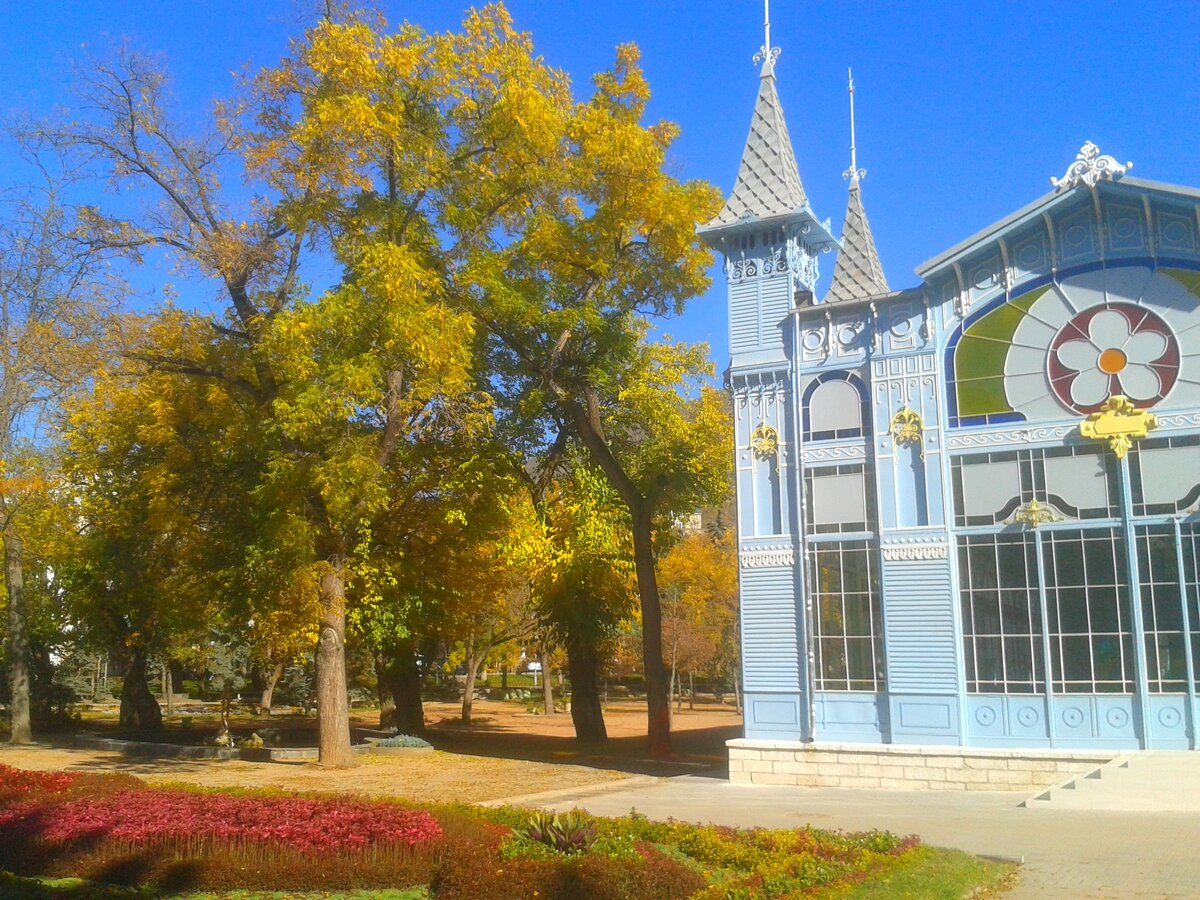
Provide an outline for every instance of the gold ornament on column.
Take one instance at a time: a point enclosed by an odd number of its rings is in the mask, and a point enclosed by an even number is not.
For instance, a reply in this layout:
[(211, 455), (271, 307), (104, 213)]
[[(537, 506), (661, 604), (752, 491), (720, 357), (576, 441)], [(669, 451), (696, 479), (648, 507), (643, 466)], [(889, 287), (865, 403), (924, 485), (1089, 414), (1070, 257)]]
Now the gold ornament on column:
[(904, 406), (892, 418), (889, 430), (896, 445), (904, 446), (917, 445), (920, 451), (920, 459), (925, 460), (924, 441), (923, 437), (925, 428), (922, 416), (916, 411)]
[(775, 428), (765, 423), (761, 423), (751, 432), (750, 445), (752, 450), (757, 458), (762, 459), (774, 457), (776, 475), (780, 473), (780, 458), (779, 435)]

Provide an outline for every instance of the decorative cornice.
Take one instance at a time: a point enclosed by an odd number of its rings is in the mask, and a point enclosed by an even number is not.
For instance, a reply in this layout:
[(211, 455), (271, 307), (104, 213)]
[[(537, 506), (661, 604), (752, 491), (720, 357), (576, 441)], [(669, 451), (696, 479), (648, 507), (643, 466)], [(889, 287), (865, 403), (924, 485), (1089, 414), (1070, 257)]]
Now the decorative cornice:
[(789, 548), (771, 548), (759, 550), (743, 550), (739, 555), (740, 563), (742, 568), (790, 567), (795, 564), (795, 555), (793, 550)]
[(920, 561), (948, 559), (949, 555), (949, 544), (942, 542), (918, 541), (909, 539), (882, 543), (881, 548), (884, 561)]
[(805, 463), (854, 460), (862, 460), (866, 458), (866, 447), (862, 445), (845, 445), (843, 446), (815, 447), (806, 446), (803, 451), (802, 458)]
[(993, 432), (973, 433), (952, 433), (946, 438), (947, 449), (954, 450), (988, 447), (1018, 443), (1035, 443), (1059, 440), (1077, 430), (1078, 425), (1055, 425)]
[(1116, 181), (1134, 166), (1132, 162), (1127, 162), (1123, 165), (1110, 155), (1101, 154), (1098, 146), (1089, 140), (1082, 146), (1075, 159), (1068, 167), (1060, 180), (1051, 176), (1050, 181), (1056, 191), (1068, 190), (1082, 184), (1093, 187), (1101, 181)]

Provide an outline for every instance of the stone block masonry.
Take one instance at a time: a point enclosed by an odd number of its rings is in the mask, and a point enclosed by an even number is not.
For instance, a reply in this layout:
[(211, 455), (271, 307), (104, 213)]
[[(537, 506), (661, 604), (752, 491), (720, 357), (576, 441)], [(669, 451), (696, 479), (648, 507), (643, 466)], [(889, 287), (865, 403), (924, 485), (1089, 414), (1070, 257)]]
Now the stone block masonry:
[(728, 742), (730, 783), (748, 785), (777, 785), (895, 790), (1006, 791), (1027, 793), (1058, 784), (1073, 775), (1085, 774), (1114, 759), (1118, 753), (1099, 751), (1013, 750), (934, 746), (843, 744), (735, 739)]

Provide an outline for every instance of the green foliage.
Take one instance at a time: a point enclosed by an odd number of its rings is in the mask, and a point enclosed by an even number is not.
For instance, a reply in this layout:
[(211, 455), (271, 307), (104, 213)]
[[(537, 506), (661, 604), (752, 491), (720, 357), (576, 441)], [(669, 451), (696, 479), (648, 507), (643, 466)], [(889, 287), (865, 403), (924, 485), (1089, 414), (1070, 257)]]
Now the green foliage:
[(530, 817), (523, 828), (514, 830), (514, 837), (519, 841), (541, 844), (558, 853), (568, 854), (585, 852), (590, 849), (597, 836), (597, 827), (590, 817), (578, 811), (552, 814), (539, 812)]
[(421, 738), (404, 734), (398, 734), (375, 741), (375, 746), (379, 747), (394, 748), (431, 748), (433, 745)]

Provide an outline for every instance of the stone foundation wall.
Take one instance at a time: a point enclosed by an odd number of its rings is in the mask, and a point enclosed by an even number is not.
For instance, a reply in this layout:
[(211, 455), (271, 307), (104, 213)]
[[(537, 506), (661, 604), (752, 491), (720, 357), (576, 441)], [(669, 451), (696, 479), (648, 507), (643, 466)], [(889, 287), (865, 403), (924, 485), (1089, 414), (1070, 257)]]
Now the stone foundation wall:
[(901, 790), (976, 790), (1027, 792), (1055, 785), (1075, 775), (1087, 773), (1120, 755), (1114, 752), (1091, 751), (1005, 750), (947, 747), (841, 744), (814, 744), (737, 739), (728, 741), (731, 784), (776, 785)]

